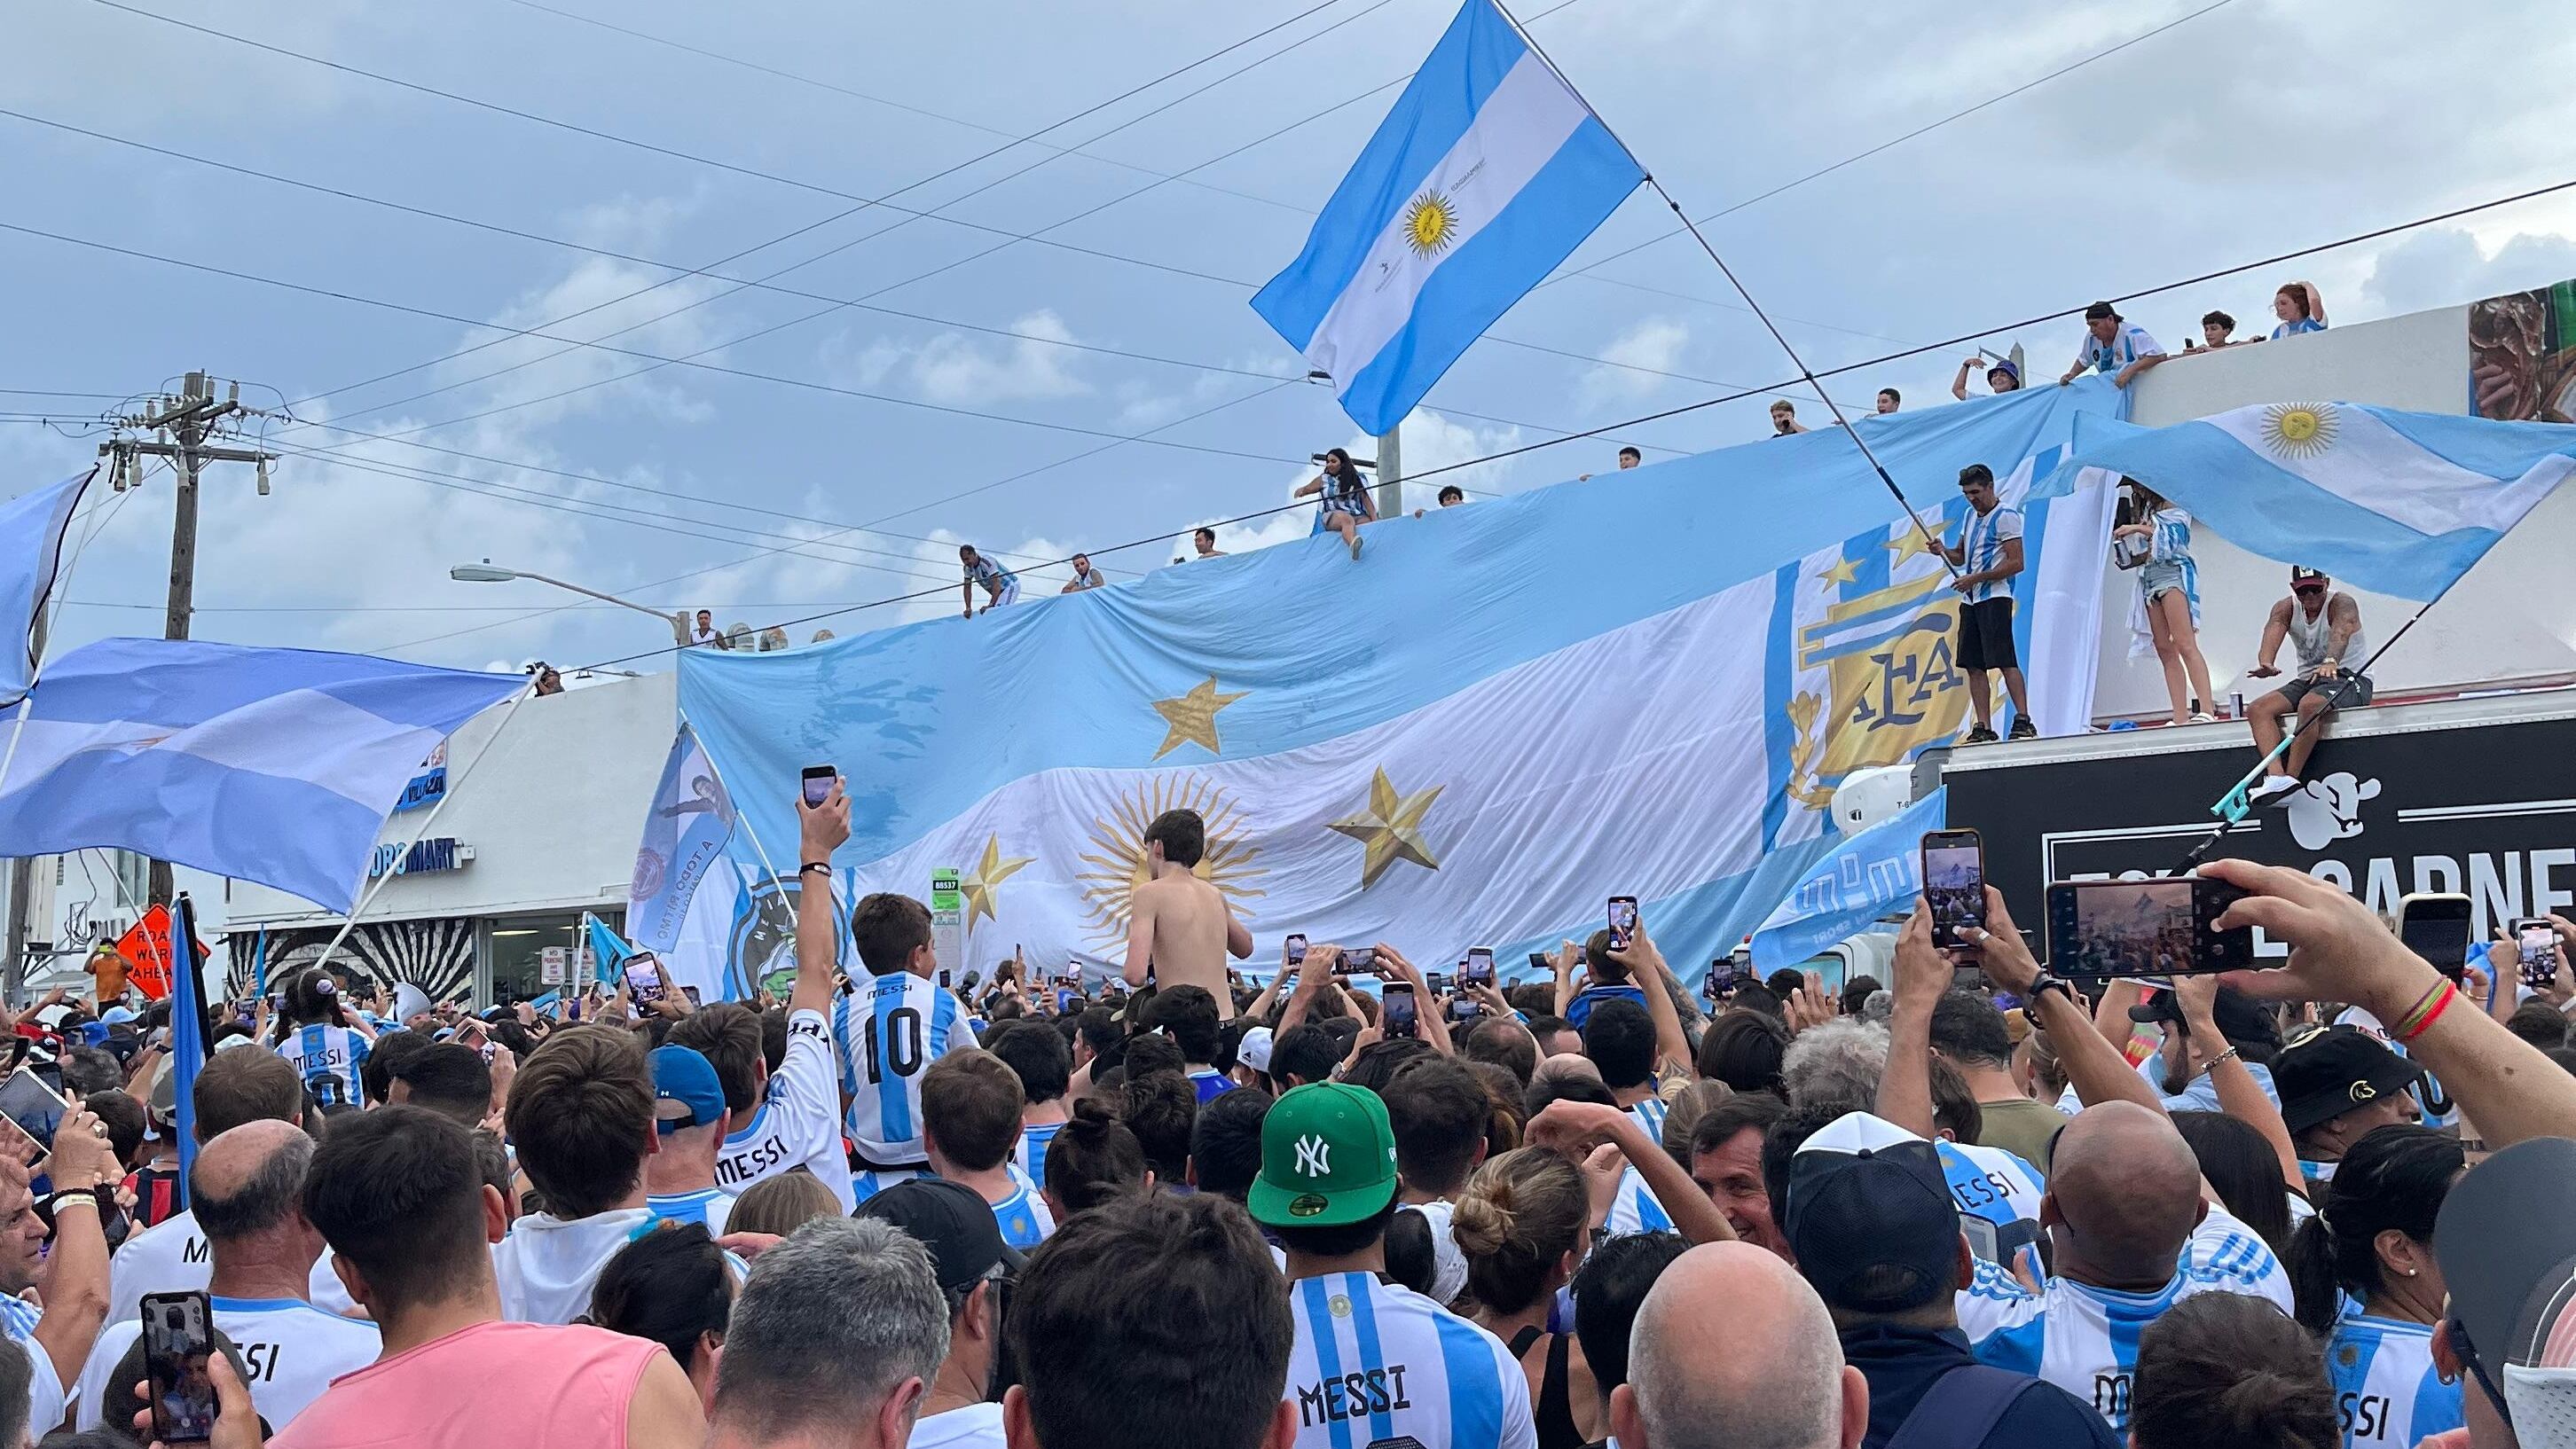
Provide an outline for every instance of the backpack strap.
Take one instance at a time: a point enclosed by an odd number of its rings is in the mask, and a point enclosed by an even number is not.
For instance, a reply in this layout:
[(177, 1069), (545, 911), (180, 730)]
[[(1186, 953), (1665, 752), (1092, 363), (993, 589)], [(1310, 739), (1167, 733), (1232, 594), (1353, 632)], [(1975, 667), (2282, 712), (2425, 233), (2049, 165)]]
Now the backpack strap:
[(1525, 1327), (1518, 1331), (1508, 1345), (1508, 1349), (1513, 1359), (1517, 1361), (1525, 1355), (1529, 1349), (1545, 1332), (1544, 1328), (1534, 1325)]
[(1936, 1381), (1886, 1443), (1883, 1449), (1973, 1449), (1982, 1444), (2006, 1411), (2041, 1380), (1978, 1362), (1953, 1368)]

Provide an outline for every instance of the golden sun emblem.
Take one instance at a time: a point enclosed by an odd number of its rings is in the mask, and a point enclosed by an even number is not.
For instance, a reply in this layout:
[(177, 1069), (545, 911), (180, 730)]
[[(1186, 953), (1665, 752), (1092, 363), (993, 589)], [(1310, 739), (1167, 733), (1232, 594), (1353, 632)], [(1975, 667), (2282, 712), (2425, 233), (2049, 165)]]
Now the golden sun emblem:
[(1248, 903), (1267, 894), (1252, 885), (1264, 872), (1254, 862), (1259, 850), (1250, 843), (1247, 821), (1226, 790), (1194, 775), (1172, 775), (1141, 782), (1115, 801), (1110, 818), (1092, 821), (1088, 850), (1079, 859), (1090, 868), (1077, 874), (1087, 914), (1085, 928), (1091, 940), (1105, 950), (1124, 942), (1131, 919), (1132, 892), (1149, 877), (1144, 832), (1156, 817), (1172, 809), (1190, 809), (1199, 812), (1206, 826), (1206, 847), (1194, 874), (1221, 891), (1235, 915), (1249, 922), (1254, 918)]
[(2333, 446), (2338, 428), (2337, 410), (2330, 404), (2276, 404), (2265, 407), (2259, 433), (2267, 449), (2279, 456), (2302, 460), (2320, 456)]
[(1405, 239), (1416, 255), (1435, 258), (1455, 243), (1459, 226), (1458, 216), (1450, 199), (1437, 192), (1425, 192), (1410, 203), (1404, 217)]

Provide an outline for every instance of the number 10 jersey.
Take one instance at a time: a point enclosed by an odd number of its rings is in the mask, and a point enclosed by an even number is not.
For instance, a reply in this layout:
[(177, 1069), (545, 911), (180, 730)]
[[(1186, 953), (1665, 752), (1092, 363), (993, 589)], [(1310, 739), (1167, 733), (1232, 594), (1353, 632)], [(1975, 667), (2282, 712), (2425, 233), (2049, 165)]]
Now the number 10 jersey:
[(847, 1101), (845, 1126), (862, 1166), (872, 1168), (927, 1167), (921, 1116), (921, 1080), (930, 1063), (949, 1053), (976, 1047), (958, 999), (929, 980), (906, 971), (862, 981), (857, 991), (836, 1000), (833, 1038), (839, 1061), (841, 1089)]

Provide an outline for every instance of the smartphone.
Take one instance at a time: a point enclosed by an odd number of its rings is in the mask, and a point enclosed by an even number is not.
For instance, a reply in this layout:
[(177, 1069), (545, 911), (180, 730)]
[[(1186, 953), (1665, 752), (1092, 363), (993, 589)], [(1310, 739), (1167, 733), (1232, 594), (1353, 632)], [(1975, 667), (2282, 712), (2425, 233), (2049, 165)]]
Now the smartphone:
[(2051, 883), (2046, 889), (2050, 970), (2058, 976), (2093, 979), (2208, 974), (2254, 967), (2251, 926), (2219, 931), (2213, 922), (2245, 892), (2217, 880), (2177, 876), (2138, 881), (2117, 880)]
[(801, 776), (802, 799), (807, 808), (818, 808), (826, 802), (838, 777), (837, 767), (827, 764), (805, 766)]
[(1058, 993), (1057, 1008), (1058, 1015), (1065, 1015), (1074, 1012), (1078, 998), (1077, 992), (1069, 988), (1060, 988)]
[(31, 1069), (22, 1066), (0, 1083), (0, 1115), (49, 1153), (59, 1123), (71, 1108), (67, 1101)]
[(951, 968), (945, 967), (939, 967), (937, 974), (937, 986), (944, 991), (953, 989)]
[(2557, 935), (2554, 927), (2546, 919), (2530, 918), (2517, 922), (2515, 930), (2519, 946), (2520, 970), (2523, 984), (2535, 990), (2546, 989), (2554, 983), (2557, 969)]
[(1389, 982), (1384, 987), (1381, 1000), (1381, 1023), (1383, 1034), (1388, 1037), (1412, 1037), (1418, 1034), (1418, 1007), (1414, 990), (1408, 982)]
[(2398, 909), (2398, 933), (2405, 946), (2455, 982), (2462, 978), (2470, 942), (2473, 914), (2472, 902), (2464, 893), (2413, 893), (2401, 897)]
[(1375, 971), (1374, 946), (1350, 948), (1344, 951), (1340, 959), (1343, 972), (1350, 974), (1363, 974)]
[(1460, 974), (1460, 981), (1463, 986), (1491, 986), (1495, 979), (1494, 954), (1491, 948), (1475, 947), (1468, 952)]
[(667, 988), (657, 960), (647, 957), (635, 957), (626, 963), (624, 969), (626, 982), (631, 996), (638, 1002), (648, 1002), (660, 999)]
[(1449, 991), (1449, 978), (1441, 972), (1425, 972), (1425, 983), (1429, 991), (1436, 996), (1446, 996)]
[(1981, 839), (1975, 830), (1963, 829), (1926, 832), (1921, 839), (1921, 876), (1930, 911), (1934, 946), (1948, 948), (1963, 944), (1958, 932), (1962, 926), (1982, 929), (1984, 922), (1984, 878)]
[(154, 1438), (163, 1443), (202, 1443), (211, 1440), (219, 1407), (209, 1371), (214, 1348), (209, 1295), (201, 1291), (144, 1294), (140, 1303), (145, 1375), (148, 1381)]
[(1290, 934), (1285, 941), (1286, 962), (1292, 966), (1302, 963), (1308, 951), (1308, 938), (1303, 934)]
[(1638, 902), (1633, 896), (1613, 896), (1608, 900), (1607, 919), (1613, 949), (1625, 949), (1629, 944), (1638, 922)]
[(1547, 955), (1543, 952), (1529, 952), (1529, 966), (1543, 977), (1553, 974), (1553, 967)]
[(1472, 998), (1459, 997), (1451, 1000), (1448, 1007), (1450, 1021), (1454, 1024), (1468, 1024), (1477, 1021), (1483, 1009), (1481, 1003)]
[(1723, 1002), (1736, 990), (1739, 983), (1738, 973), (1732, 961), (1721, 959), (1714, 962), (1704, 982), (1703, 991), (1706, 1000), (1713, 1004)]
[(700, 988), (693, 985), (685, 985), (681, 987), (682, 994), (690, 1001), (693, 1008), (703, 1005)]

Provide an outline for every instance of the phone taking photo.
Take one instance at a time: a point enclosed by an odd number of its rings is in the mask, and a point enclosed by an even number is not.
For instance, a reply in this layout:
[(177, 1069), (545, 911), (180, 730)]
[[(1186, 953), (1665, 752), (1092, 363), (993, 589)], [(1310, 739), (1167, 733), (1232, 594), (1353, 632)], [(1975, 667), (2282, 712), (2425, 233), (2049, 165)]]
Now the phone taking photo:
[(1611, 949), (1625, 950), (1632, 941), (1638, 920), (1638, 902), (1634, 896), (1614, 896), (1608, 899), (1607, 923), (1611, 938)]
[(1408, 982), (1390, 982), (1384, 987), (1381, 998), (1382, 1031), (1386, 1037), (1412, 1037), (1418, 1034), (1418, 1006), (1413, 988)]
[(2516, 923), (2521, 983), (2534, 990), (2545, 990), (2555, 983), (2557, 969), (2558, 938), (2554, 926), (2544, 918), (2526, 918)]
[(2046, 890), (2050, 971), (2061, 977), (2097, 979), (2209, 974), (2254, 967), (2251, 926), (2219, 931), (2214, 921), (2245, 892), (2216, 879), (2176, 876), (2134, 881), (2114, 880), (2051, 883)]
[(1468, 952), (1460, 972), (1461, 986), (1477, 986), (1492, 987), (1495, 979), (1494, 954), (1490, 947), (1474, 947)]
[(1449, 987), (1449, 977), (1443, 973), (1437, 972), (1424, 972), (1426, 988), (1435, 996), (1448, 995)]
[(209, 1365), (215, 1351), (209, 1296), (203, 1291), (143, 1294), (139, 1308), (154, 1438), (166, 1444), (207, 1442), (211, 1440), (219, 1411)]
[(1303, 933), (1289, 935), (1285, 941), (1285, 958), (1288, 965), (1293, 966), (1300, 965), (1305, 958), (1309, 947), (1308, 939)]
[(802, 799), (807, 808), (819, 808), (827, 801), (838, 778), (837, 767), (827, 764), (805, 766), (801, 776)]
[(61, 1120), (72, 1110), (67, 1100), (32, 1069), (21, 1066), (0, 1083), (0, 1117), (33, 1142), (45, 1153), (49, 1153)]
[(1341, 955), (1339, 965), (1341, 971), (1346, 974), (1365, 974), (1375, 971), (1375, 951), (1373, 946), (1348, 948)]
[(2450, 892), (2412, 893), (2401, 897), (2397, 913), (2399, 936), (2404, 945), (2457, 984), (2463, 977), (2472, 935), (2473, 907), (2468, 895)]
[(629, 960), (624, 967), (625, 978), (631, 997), (638, 1002), (649, 1002), (661, 999), (667, 988), (658, 961), (648, 956), (639, 956)]
[(1981, 839), (1974, 829), (1930, 831), (1921, 837), (1921, 876), (1930, 913), (1934, 946), (1947, 949), (1964, 943), (1959, 933), (1961, 927), (1984, 928), (1985, 886)]

